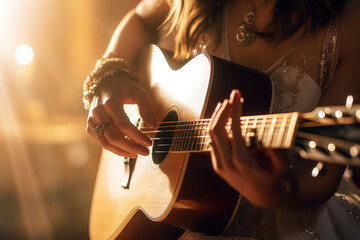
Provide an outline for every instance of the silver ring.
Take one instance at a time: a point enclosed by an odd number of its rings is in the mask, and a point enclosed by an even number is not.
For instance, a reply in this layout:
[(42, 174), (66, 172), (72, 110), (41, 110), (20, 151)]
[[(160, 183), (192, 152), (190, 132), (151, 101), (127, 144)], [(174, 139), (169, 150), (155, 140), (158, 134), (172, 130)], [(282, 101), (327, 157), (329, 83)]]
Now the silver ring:
[(92, 129), (94, 130), (92, 130), (95, 136), (97, 137), (101, 136), (104, 132), (106, 127), (111, 124), (110, 123), (110, 122), (100, 125), (97, 125), (97, 126)]

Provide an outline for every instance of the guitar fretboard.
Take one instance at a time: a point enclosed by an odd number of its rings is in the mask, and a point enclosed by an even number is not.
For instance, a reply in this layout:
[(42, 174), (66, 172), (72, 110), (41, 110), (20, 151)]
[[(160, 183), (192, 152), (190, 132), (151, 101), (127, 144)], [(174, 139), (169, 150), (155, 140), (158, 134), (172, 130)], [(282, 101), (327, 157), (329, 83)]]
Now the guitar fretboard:
[[(240, 118), (240, 123), (241, 133), (244, 138), (247, 147), (283, 148), (291, 148), (294, 137), (294, 132), (296, 128), (298, 117), (297, 111), (292, 113), (264, 115), (246, 117), (244, 116)], [(202, 119), (204, 120), (182, 121), (174, 123), (170, 123), (159, 128), (160, 132), (164, 133), (162, 137), (156, 139), (154, 140), (163, 141), (157, 146), (164, 147), (171, 145), (169, 149), (170, 152), (202, 152), (211, 151), (210, 138), (208, 130), (211, 119)], [(227, 133), (231, 136), (231, 119), (230, 119), (226, 126)], [(173, 134), (168, 134), (170, 132)]]

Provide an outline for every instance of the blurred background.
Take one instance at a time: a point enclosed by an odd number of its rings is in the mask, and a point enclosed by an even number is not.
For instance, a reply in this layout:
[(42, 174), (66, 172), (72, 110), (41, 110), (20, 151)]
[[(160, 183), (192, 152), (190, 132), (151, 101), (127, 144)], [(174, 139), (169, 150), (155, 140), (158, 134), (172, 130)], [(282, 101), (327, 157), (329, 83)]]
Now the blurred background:
[(87, 73), (93, 68), (96, 61), (104, 52), (112, 34), (120, 20), (128, 10), (137, 4), (138, 0), (0, 0), (0, 239), (88, 239), (88, 223), (91, 200), (101, 148), (85, 131), (87, 113), (83, 108), (81, 99), (83, 81)]

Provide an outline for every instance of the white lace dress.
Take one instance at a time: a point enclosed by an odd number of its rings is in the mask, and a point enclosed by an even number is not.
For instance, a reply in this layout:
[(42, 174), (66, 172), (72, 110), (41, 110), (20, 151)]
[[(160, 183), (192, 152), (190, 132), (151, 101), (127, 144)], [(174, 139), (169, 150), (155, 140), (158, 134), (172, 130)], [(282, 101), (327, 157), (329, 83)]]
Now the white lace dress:
[[(264, 209), (255, 206), (243, 198), (236, 216), (232, 224), (223, 235), (244, 237), (260, 239), (287, 239), (291, 240), (324, 239), (360, 239), (360, 191), (349, 178), (344, 177), (335, 195), (325, 203), (311, 209), (296, 211), (277, 209)], [(342, 21), (338, 20), (327, 27), (323, 37), (323, 44), (319, 61), (319, 81), (315, 82), (307, 73), (308, 67), (306, 63), (306, 51), (301, 51), (300, 56), (298, 48), (302, 45), (301, 40), (297, 43), (279, 60), (265, 72), (271, 77), (273, 86), (273, 95), (271, 112), (286, 112), (297, 111), (306, 112), (310, 111), (318, 105), (323, 92), (331, 83), (337, 60), (337, 53), (342, 25)], [(220, 46), (213, 54), (225, 59), (231, 60), (226, 46), (227, 40), (225, 31)], [(206, 43), (202, 42), (197, 49), (206, 50)], [(295, 52), (299, 56), (295, 62), (293, 56)], [(289, 153), (290, 158), (295, 153)], [(293, 167), (291, 162), (288, 167)]]

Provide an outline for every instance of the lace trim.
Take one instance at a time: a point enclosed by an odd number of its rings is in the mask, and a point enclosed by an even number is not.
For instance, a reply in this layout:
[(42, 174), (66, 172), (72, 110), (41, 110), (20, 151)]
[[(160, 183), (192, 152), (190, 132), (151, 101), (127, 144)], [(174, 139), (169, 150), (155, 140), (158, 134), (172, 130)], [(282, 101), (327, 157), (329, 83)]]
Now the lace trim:
[(331, 84), (338, 60), (338, 53), (340, 38), (339, 40), (340, 32), (341, 28), (342, 30), (343, 22), (343, 16), (338, 19), (330, 23), (326, 30), (324, 34), (322, 50), (321, 59), (319, 60), (320, 64), (320, 87), (323, 93), (330, 84)]
[(344, 174), (344, 178), (340, 184), (340, 186), (334, 196), (336, 200), (344, 209), (347, 212), (355, 219), (360, 223), (360, 189), (355, 185), (353, 181), (353, 180), (348, 176), (352, 174), (350, 169), (346, 169)]
[(311, 210), (313, 211), (308, 210), (307, 213), (308, 214), (302, 215), (300, 214), (299, 220), (299, 224), (300, 230), (301, 231), (307, 235), (311, 240), (319, 240), (321, 235), (320, 231), (320, 227), (317, 217), (320, 211), (320, 207), (318, 207), (313, 209)]
[[(282, 58), (265, 72), (267, 74), (272, 78), (274, 89), (274, 95), (272, 107), (272, 113), (282, 112), (286, 112), (297, 103), (297, 97), (301, 90), (303, 90), (299, 88), (299, 82), (303, 79), (304, 75), (310, 68), (310, 66), (307, 61), (307, 55), (309, 51), (315, 44), (315, 42), (310, 46), (306, 48), (302, 55), (291, 64), (288, 63), (293, 54), (303, 42), (305, 37), (301, 37), (294, 45)], [(297, 72), (296, 80), (292, 82), (285, 81), (286, 76), (288, 73), (290, 67), (294, 67)], [(290, 96), (291, 100), (289, 104), (285, 106), (282, 105), (284, 98), (285, 94)]]

